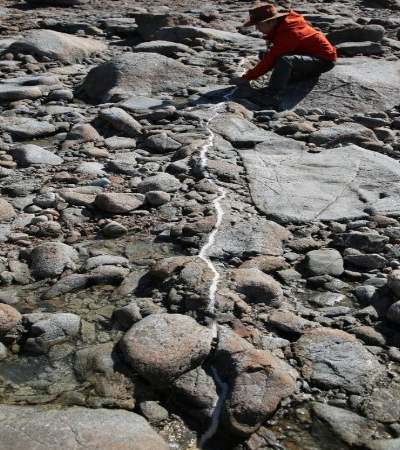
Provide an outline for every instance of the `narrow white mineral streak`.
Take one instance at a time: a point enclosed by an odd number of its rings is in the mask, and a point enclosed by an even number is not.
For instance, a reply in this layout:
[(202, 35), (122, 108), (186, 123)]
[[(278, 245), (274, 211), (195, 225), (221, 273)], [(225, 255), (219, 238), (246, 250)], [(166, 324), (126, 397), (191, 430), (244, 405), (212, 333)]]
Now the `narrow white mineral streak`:
[[(217, 217), (215, 225), (213, 230), (210, 234), (207, 243), (201, 248), (198, 257), (203, 260), (214, 274), (212, 282), (209, 289), (209, 301), (207, 311), (214, 315), (215, 309), (216, 296), (220, 275), (213, 263), (207, 255), (208, 250), (214, 245), (216, 235), (222, 222), (224, 213), (221, 202), (226, 196), (226, 190), (215, 183), (211, 177), (209, 172), (206, 171), (207, 165), (207, 152), (214, 146), (215, 134), (210, 127), (212, 120), (219, 115), (221, 110), (239, 88), (235, 87), (229, 93), (224, 96), (224, 102), (219, 103), (210, 109), (216, 112), (204, 123), (208, 133), (208, 138), (200, 153), (200, 163), (201, 167), (205, 172), (205, 177), (213, 184), (217, 186), (220, 194), (213, 201)], [(216, 368), (212, 366), (210, 367), (215, 384), (219, 390), (219, 395), (212, 414), (210, 427), (201, 438), (198, 445), (198, 449), (202, 449), (204, 445), (216, 432), (218, 427), (221, 410), (227, 396), (229, 388), (227, 383), (224, 383), (221, 379)], [(212, 325), (213, 337), (218, 338), (217, 323), (214, 321)], [(241, 59), (239, 66), (241, 67), (245, 59)]]

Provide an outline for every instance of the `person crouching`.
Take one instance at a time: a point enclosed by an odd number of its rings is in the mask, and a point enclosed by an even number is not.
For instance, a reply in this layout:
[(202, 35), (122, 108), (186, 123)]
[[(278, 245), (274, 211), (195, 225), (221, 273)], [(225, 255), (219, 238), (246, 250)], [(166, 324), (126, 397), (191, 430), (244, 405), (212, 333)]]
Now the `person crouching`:
[(249, 9), (249, 18), (244, 21), (243, 27), (255, 26), (257, 30), (263, 33), (263, 38), (272, 43), (272, 47), (255, 67), (247, 71), (243, 76), (234, 78), (230, 81), (240, 87), (246, 87), (251, 80), (257, 79), (272, 70), (264, 104), (271, 106), (276, 106), (289, 81), (316, 76), (333, 68), (337, 59), (336, 49), (330, 43), (323, 34), (307, 24), (304, 17), (294, 11), (279, 13), (274, 5), (266, 3), (261, 3)]

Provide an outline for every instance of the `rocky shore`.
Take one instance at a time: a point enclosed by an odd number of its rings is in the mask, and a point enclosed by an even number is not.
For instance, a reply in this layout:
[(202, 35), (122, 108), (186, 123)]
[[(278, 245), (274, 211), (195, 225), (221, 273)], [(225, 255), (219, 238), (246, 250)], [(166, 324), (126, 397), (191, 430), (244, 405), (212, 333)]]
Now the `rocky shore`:
[(48, 0), (0, 1), (0, 449), (5, 450), (101, 449), (118, 450), (396, 450), (400, 445), (400, 0), (278, 2), (279, 7), (295, 9), (336, 44), (340, 57), (336, 68), (317, 79), (291, 83), (277, 110), (263, 108), (262, 81), (241, 93), (228, 83), (231, 76), (254, 65), (265, 44), (258, 33), (239, 27), (251, 2), (213, 0), (200, 4), (185, 0), (169, 5), (160, 1)]

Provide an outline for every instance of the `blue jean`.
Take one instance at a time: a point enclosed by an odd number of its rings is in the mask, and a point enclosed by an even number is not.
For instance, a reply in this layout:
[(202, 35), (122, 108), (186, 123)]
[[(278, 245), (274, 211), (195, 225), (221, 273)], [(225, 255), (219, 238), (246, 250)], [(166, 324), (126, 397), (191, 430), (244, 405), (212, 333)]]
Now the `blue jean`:
[(285, 55), (278, 58), (277, 59), (269, 81), (268, 92), (270, 95), (279, 97), (283, 92), (290, 81), (292, 81), (319, 75), (332, 69), (335, 65), (335, 61), (330, 61), (325, 59), (312, 56), (302, 55)]

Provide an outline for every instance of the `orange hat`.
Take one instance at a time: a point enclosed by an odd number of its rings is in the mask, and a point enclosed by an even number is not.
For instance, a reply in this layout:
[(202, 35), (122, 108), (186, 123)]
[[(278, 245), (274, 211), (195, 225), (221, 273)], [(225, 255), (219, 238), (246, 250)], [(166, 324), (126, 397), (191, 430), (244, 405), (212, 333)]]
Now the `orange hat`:
[(244, 21), (243, 26), (247, 27), (265, 22), (276, 19), (280, 17), (285, 16), (289, 14), (289, 12), (283, 13), (279, 13), (274, 5), (266, 3), (261, 3), (249, 9), (249, 18)]

